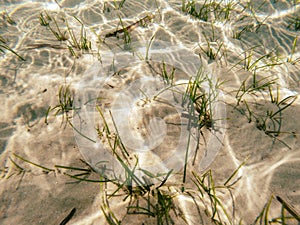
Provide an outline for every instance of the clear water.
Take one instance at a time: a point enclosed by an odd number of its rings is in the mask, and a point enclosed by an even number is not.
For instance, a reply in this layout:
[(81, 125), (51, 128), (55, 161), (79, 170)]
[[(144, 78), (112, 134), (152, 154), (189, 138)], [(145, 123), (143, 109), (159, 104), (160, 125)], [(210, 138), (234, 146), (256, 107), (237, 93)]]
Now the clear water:
[[(120, 181), (125, 180), (123, 168), (112, 154), (107, 153), (108, 146), (99, 137), (95, 128), (104, 126), (95, 105), (102, 109), (109, 125), (113, 127), (110, 110), (124, 144), (129, 150), (133, 166), (135, 156), (139, 157), (138, 169), (145, 169), (153, 173), (166, 173), (172, 168), (176, 173), (167, 184), (168, 191), (175, 193), (174, 203), (181, 213), (185, 216), (187, 224), (208, 224), (213, 223), (199, 212), (190, 196), (181, 193), (182, 174), (185, 162), (185, 151), (180, 151), (189, 145), (186, 188), (192, 187), (192, 171), (201, 174), (211, 168), (216, 185), (222, 185), (236, 168), (246, 160), (246, 164), (240, 170), (234, 179), (238, 179), (231, 194), (222, 189), (217, 192), (236, 225), (241, 219), (244, 224), (251, 224), (259, 214), (271, 195), (279, 196), (294, 207), (296, 211), (300, 211), (299, 123), (298, 116), (300, 109), (299, 100), (291, 96), (298, 96), (300, 73), (300, 51), (299, 28), (291, 22), (294, 17), (300, 16), (300, 5), (299, 1), (245, 1), (231, 1), (234, 6), (227, 19), (223, 11), (219, 14), (211, 12), (206, 22), (182, 11), (182, 1), (149, 1), (127, 0), (118, 11), (116, 1), (6, 1), (1, 3), (0, 34), (8, 46), (26, 60), (24, 62), (8, 50), (1, 54), (0, 69), (0, 102), (2, 106), (0, 121), (0, 159), (1, 165), (0, 196), (0, 224), (59, 224), (74, 207), (76, 211), (69, 224), (106, 224), (101, 210), (103, 193), (97, 183), (79, 182), (63, 174), (75, 172), (54, 166), (85, 167), (82, 158), (99, 173), (103, 167), (100, 161), (106, 161), (107, 176), (117, 175)], [(215, 129), (204, 128), (201, 134), (188, 128), (190, 117), (187, 107), (181, 101), (189, 80), (195, 77), (200, 66), (215, 86), (221, 80), (216, 100), (210, 107), (216, 120)], [(57, 105), (60, 85), (70, 85), (77, 109), (71, 120), (76, 130), (65, 124), (66, 118), (60, 112), (56, 117), (51, 112), (46, 124), (45, 117), (48, 107)], [(123, 201), (124, 196), (111, 198), (110, 207), (124, 224), (157, 224), (155, 219), (140, 215), (126, 215), (126, 209), (129, 199)], [(244, 95), (237, 107), (238, 91), (242, 84), (250, 85), (254, 78), (253, 73), (256, 80), (261, 82), (274, 81), (272, 99), (287, 100), (277, 105), (272, 103), (269, 88)], [(47, 13), (55, 19), (62, 33), (66, 33), (68, 41), (58, 41), (49, 28), (40, 24), (40, 13)], [(74, 57), (68, 49), (72, 42), (68, 27), (79, 41), (82, 30), (91, 42), (91, 50), (83, 51), (74, 49)], [(176, 69), (174, 79), (175, 89), (160, 92), (170, 86), (159, 75), (163, 60), (167, 66), (167, 72)], [(140, 21), (130, 32), (130, 43), (124, 43), (126, 36), (120, 31), (117, 37), (104, 37), (121, 29), (120, 17), (125, 27)], [(262, 127), (262, 121), (268, 114), (286, 106), (293, 99), (293, 104), (277, 114), (276, 121), (266, 120), (266, 128)], [(270, 218), (280, 215), (281, 204), (274, 199), (270, 209)], [(206, 80), (202, 88), (209, 93), (213, 89)], [(281, 133), (277, 136), (267, 130), (277, 130), (279, 119)], [(41, 168), (21, 160), (18, 156), (45, 167)], [(206, 52), (211, 48), (216, 55), (213, 60)], [(141, 21), (146, 15), (154, 15), (150, 20)], [(183, 224), (183, 220), (174, 219), (174, 224)], [(150, 66), (143, 60), (148, 56), (151, 62)], [(52, 19), (51, 26), (57, 32), (57, 27)], [(159, 93), (162, 101), (154, 100)], [(298, 224), (295, 219), (288, 224)], [(229, 1), (221, 1), (222, 7)], [(137, 173), (141, 179), (144, 173)], [(247, 106), (253, 111), (250, 115)], [(84, 138), (82, 134), (95, 141)], [(94, 178), (99, 179), (95, 172)]]

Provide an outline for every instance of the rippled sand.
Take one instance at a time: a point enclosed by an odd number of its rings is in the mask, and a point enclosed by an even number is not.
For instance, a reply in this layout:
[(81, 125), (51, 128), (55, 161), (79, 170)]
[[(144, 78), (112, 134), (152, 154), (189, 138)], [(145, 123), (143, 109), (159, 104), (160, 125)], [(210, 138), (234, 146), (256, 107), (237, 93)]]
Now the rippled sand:
[[(228, 20), (214, 20), (214, 15), (210, 15), (207, 22), (182, 12), (182, 1), (152, 1), (127, 0), (121, 10), (115, 10), (114, 1), (84, 1), (67, 0), (60, 1), (18, 3), (14, 1), (0, 3), (3, 13), (0, 19), (0, 35), (7, 41), (8, 45), (27, 61), (22, 61), (10, 52), (1, 53), (0, 69), (0, 103), (2, 107), (0, 121), (0, 224), (60, 224), (75, 207), (76, 211), (68, 224), (106, 224), (101, 208), (103, 204), (103, 187), (98, 183), (80, 182), (65, 175), (80, 172), (67, 170), (56, 165), (80, 168), (89, 168), (82, 159), (87, 160), (99, 173), (100, 167), (95, 166), (100, 160), (88, 141), (83, 141), (65, 121), (62, 114), (55, 117), (52, 112), (45, 124), (45, 115), (49, 106), (57, 106), (59, 86), (66, 84), (74, 91), (77, 103), (81, 93), (91, 93), (93, 97), (99, 97), (97, 103), (104, 111), (114, 102), (115, 117), (126, 104), (126, 96), (135, 95), (138, 91), (126, 90), (127, 86), (147, 89), (149, 95), (156, 83), (149, 86), (132, 83), (142, 77), (149, 77), (150, 68), (143, 70), (134, 68), (130, 56), (115, 61), (116, 78), (112, 77), (102, 86), (102, 80), (94, 77), (93, 67), (100, 61), (107, 66), (112, 64), (110, 53), (124, 45), (124, 33), (118, 37), (106, 37), (104, 45), (99, 43), (104, 37), (120, 28), (120, 18), (127, 27), (149, 14), (155, 16), (144, 26), (138, 26), (130, 32), (131, 43), (137, 44), (140, 54), (145, 58), (147, 45), (154, 34), (155, 38), (151, 48), (152, 60), (161, 57), (167, 64), (178, 69), (177, 82), (188, 81), (195, 73), (200, 65), (216, 80), (225, 82), (219, 87), (222, 94), (217, 110), (222, 116), (218, 134), (207, 128), (202, 133), (199, 151), (194, 164), (192, 151), (188, 165), (187, 188), (193, 185), (191, 171), (201, 174), (211, 168), (216, 185), (222, 185), (237, 167), (246, 160), (246, 164), (237, 172), (238, 179), (231, 192), (221, 190), (217, 193), (236, 224), (241, 220), (246, 224), (251, 224), (259, 214), (271, 195), (280, 196), (300, 213), (300, 139), (300, 102), (298, 98), (278, 115), (282, 120), (279, 135), (274, 138), (272, 133), (266, 133), (254, 117), (278, 110), (272, 103), (268, 89), (245, 96), (237, 108), (236, 94), (246, 78), (253, 77), (253, 69), (257, 68), (256, 79), (266, 81), (276, 80), (281, 100), (289, 96), (298, 96), (300, 76), (300, 39), (293, 48), (295, 37), (299, 37), (300, 31), (289, 22), (292, 15), (300, 15), (300, 1), (267, 1), (261, 5), (261, 1), (251, 1), (252, 10), (243, 8), (248, 1), (238, 1)], [(150, 108), (138, 108), (136, 118), (129, 114), (129, 126), (119, 127), (125, 135), (128, 128), (137, 129), (130, 134), (139, 141), (132, 142), (132, 137), (124, 142), (133, 148), (155, 149), (151, 152), (140, 152), (144, 161), (140, 166), (157, 172), (161, 161), (167, 165), (164, 172), (175, 165), (165, 162), (177, 154), (174, 150), (180, 143), (176, 137), (181, 133), (175, 125), (182, 112), (161, 103), (153, 102)], [(202, 205), (197, 208), (193, 199), (188, 194), (180, 194), (182, 179), (180, 173), (184, 170), (179, 166), (176, 175), (171, 177), (164, 190), (174, 194), (174, 202), (179, 214), (173, 215), (175, 224), (185, 224), (179, 215), (184, 215), (188, 224), (212, 224)], [(80, 19), (84, 25), (87, 36), (91, 40), (92, 52), (76, 51), (77, 57), (72, 56), (65, 42), (57, 41), (49, 29), (40, 25), (39, 16), (46, 11), (54, 17), (63, 31), (67, 31), (66, 20), (78, 38), (82, 26), (72, 15)], [(126, 215), (126, 207), (131, 199), (124, 200), (125, 193), (120, 192), (121, 196), (111, 199), (110, 206), (123, 224), (157, 224), (156, 219), (142, 215)], [(275, 198), (270, 208), (270, 218), (280, 216), (281, 205)], [(212, 60), (205, 52), (210, 48), (219, 53)], [(18, 156), (43, 166), (43, 168), (24, 162)], [(268, 129), (278, 128), (278, 124), (267, 121)], [(9, 14), (16, 24), (10, 24), (5, 13)], [(88, 179), (99, 179), (99, 175), (93, 173)], [(113, 191), (114, 186), (108, 183), (107, 190)], [(255, 115), (250, 115), (247, 107), (252, 108)], [(95, 118), (90, 125), (101, 124)], [(150, 122), (153, 115), (160, 118)], [(177, 162), (184, 163), (183, 156)], [(277, 97), (276, 87), (272, 93)], [(91, 81), (95, 81), (96, 91)], [(141, 56), (135, 53), (136, 60)], [(158, 135), (161, 130), (165, 136)], [(254, 80), (247, 79), (248, 84)], [(295, 220), (289, 224), (299, 223)], [(126, 94), (120, 97), (119, 92)], [(168, 122), (167, 126), (161, 121)]]

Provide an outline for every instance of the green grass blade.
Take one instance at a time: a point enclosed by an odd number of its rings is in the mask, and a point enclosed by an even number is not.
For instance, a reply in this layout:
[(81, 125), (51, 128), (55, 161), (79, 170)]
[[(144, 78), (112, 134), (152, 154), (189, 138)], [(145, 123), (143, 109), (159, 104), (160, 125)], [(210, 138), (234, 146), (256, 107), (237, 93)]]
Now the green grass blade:
[(56, 170), (48, 168), (38, 164), (30, 161), (14, 153), (13, 154), (14, 156), (20, 159), (25, 162), (40, 168), (47, 172), (53, 172)]

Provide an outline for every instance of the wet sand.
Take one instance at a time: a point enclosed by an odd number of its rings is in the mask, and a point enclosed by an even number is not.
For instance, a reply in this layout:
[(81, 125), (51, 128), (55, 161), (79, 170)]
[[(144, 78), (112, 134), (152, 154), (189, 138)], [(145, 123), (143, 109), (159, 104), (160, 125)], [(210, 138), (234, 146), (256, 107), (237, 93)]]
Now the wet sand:
[[(100, 175), (92, 171), (84, 160), (93, 165), (93, 160), (100, 156), (93, 152), (88, 156), (72, 127), (68, 125), (64, 114), (54, 115), (55, 110), (49, 114), (48, 123), (45, 123), (45, 115), (49, 106), (53, 107), (58, 104), (58, 92), (61, 85), (68, 84), (77, 97), (84, 92), (81, 85), (89, 82), (90, 69), (99, 59), (98, 51), (99, 41), (92, 31), (93, 30), (102, 37), (120, 27), (118, 15), (123, 18), (126, 26), (132, 24), (149, 13), (154, 13), (154, 18), (149, 24), (135, 28), (130, 34), (132, 43), (147, 43), (155, 33), (155, 41), (159, 40), (168, 43), (165, 47), (152, 45), (153, 52), (163, 49), (158, 58), (161, 54), (168, 64), (180, 69), (190, 76), (197, 68), (193, 60), (199, 53), (202, 59), (198, 62), (215, 80), (219, 79), (225, 82), (220, 86), (222, 107), (217, 109), (227, 114), (222, 118), (221, 129), (222, 133), (220, 143), (213, 139), (212, 130), (206, 129), (201, 137), (200, 151), (193, 166), (191, 156), (188, 166), (186, 188), (189, 192), (197, 191), (192, 182), (192, 171), (202, 174), (211, 168), (216, 186), (222, 185), (239, 165), (247, 160), (234, 179), (238, 179), (231, 192), (220, 188), (217, 193), (236, 225), (240, 220), (251, 225), (271, 196), (279, 196), (300, 212), (300, 151), (299, 147), (300, 123), (298, 119), (300, 110), (300, 99), (296, 99), (291, 106), (283, 110), (276, 118), (281, 119), (280, 135), (275, 136), (264, 131), (278, 128), (278, 124), (268, 120), (266, 130), (262, 126), (262, 121), (255, 118), (266, 118), (267, 112), (275, 112), (279, 109), (272, 103), (268, 89), (245, 95), (238, 107), (236, 95), (244, 80), (253, 76), (253, 68), (257, 66), (257, 79), (276, 80), (280, 91), (280, 100), (290, 96), (299, 96), (300, 61), (293, 64), (292, 60), (300, 57), (299, 39), (293, 51), (294, 38), (300, 34), (289, 22), (289, 17), (299, 12), (299, 2), (295, 7), (287, 1), (268, 1), (258, 9), (261, 1), (252, 1), (256, 18), (250, 10), (241, 8), (247, 4), (240, 0), (226, 23), (219, 21), (214, 23), (213, 30), (211, 23), (196, 18), (181, 11), (181, 1), (157, 1), (158, 6), (152, 1), (126, 1), (122, 9), (116, 11), (112, 2), (100, 3), (68, 1), (61, 1), (62, 9), (55, 3), (1, 3), (0, 6), (7, 11), (16, 24), (9, 24), (4, 17), (0, 19), (1, 24), (0, 33), (14, 50), (27, 60), (23, 62), (10, 52), (1, 55), (0, 71), (0, 102), (2, 109), (0, 120), (0, 224), (60, 224), (75, 207), (75, 212), (68, 224), (107, 224), (102, 212), (104, 187), (111, 193), (116, 186), (112, 184), (102, 185), (98, 183), (79, 181), (65, 174), (91, 173), (88, 179), (100, 180)], [(213, 224), (200, 200), (197, 208), (193, 199), (187, 193), (181, 194), (183, 168), (178, 168), (178, 174), (169, 178), (162, 191), (174, 194), (174, 202), (178, 215), (172, 214), (175, 224), (185, 224), (180, 215), (184, 215), (187, 224)], [(88, 37), (91, 37), (93, 54), (77, 51), (77, 58), (71, 55), (65, 42), (57, 41), (49, 29), (40, 25), (39, 20), (40, 13), (46, 10), (56, 17), (63, 30), (67, 30), (63, 18), (67, 18), (76, 35), (80, 35), (81, 25), (70, 15), (76, 15), (84, 24)], [(126, 215), (126, 207), (131, 199), (124, 199), (125, 192), (120, 190), (120, 196), (111, 198), (110, 206), (122, 224), (157, 224), (156, 218), (134, 214)], [(110, 65), (109, 53), (118, 45), (124, 45), (122, 33), (119, 39), (115, 37), (108, 37), (105, 45), (101, 45), (100, 52), (101, 61)], [(210, 42), (215, 53), (222, 43), (221, 51), (213, 61), (202, 51), (208, 48), (206, 37), (212, 38)], [(271, 204), (269, 219), (280, 216), (281, 204), (275, 198)], [(155, 120), (153, 126), (143, 134), (151, 134), (170, 127), (158, 126), (161, 122)], [(130, 62), (115, 61), (115, 66), (119, 69), (125, 65), (130, 67)], [(84, 172), (66, 169), (59, 166), (85, 168)], [(242, 32), (239, 39), (233, 38), (233, 34), (244, 29), (249, 24), (249, 28)], [(178, 139), (173, 143), (167, 138), (165, 145), (171, 147), (178, 144)], [(42, 168), (22, 160), (18, 156), (42, 166)], [(173, 153), (169, 151), (163, 159), (170, 158)], [(129, 81), (117, 91), (123, 92)], [(156, 149), (158, 155), (165, 148), (161, 147)], [(253, 61), (242, 60), (250, 55)], [(251, 64), (261, 57), (264, 59), (255, 64)], [(295, 219), (287, 224), (299, 224)], [(276, 61), (278, 65), (264, 66)], [(247, 106), (254, 112), (250, 116)], [(264, 21), (261, 27), (256, 20)], [(211, 154), (206, 159), (207, 149)], [(275, 88), (272, 93), (277, 97)], [(72, 111), (67, 114), (72, 118)], [(161, 141), (158, 134), (157, 143)], [(180, 80), (186, 77), (179, 75)], [(166, 134), (173, 135), (170, 130)]]

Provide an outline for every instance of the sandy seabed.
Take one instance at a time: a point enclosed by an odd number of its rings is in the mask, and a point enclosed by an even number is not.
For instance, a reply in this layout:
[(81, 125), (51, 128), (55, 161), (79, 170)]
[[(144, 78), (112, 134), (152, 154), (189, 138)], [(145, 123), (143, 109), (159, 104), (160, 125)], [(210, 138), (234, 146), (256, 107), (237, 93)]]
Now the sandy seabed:
[[(72, 113), (54, 115), (56, 110), (51, 111), (45, 124), (45, 117), (48, 107), (57, 105), (59, 88), (68, 84), (77, 101), (80, 94), (92, 89), (91, 80), (99, 81), (91, 69), (101, 60), (102, 64), (111, 65), (109, 53), (124, 44), (124, 36), (106, 38), (105, 44), (99, 44), (105, 35), (120, 29), (120, 17), (127, 27), (148, 15), (155, 15), (145, 24), (140, 24), (130, 31), (130, 42), (146, 45), (155, 34), (152, 50), (152, 61), (159, 54), (168, 65), (180, 68), (175, 74), (178, 83), (189, 80), (189, 74), (197, 72), (198, 64), (215, 80), (223, 81), (218, 90), (222, 93), (217, 110), (220, 123), (219, 132), (212, 134), (213, 130), (204, 128), (199, 145), (200, 152), (192, 166), (192, 156), (188, 164), (186, 188), (192, 192), (197, 191), (192, 182), (192, 170), (200, 175), (211, 168), (216, 186), (222, 185), (238, 166), (247, 161), (232, 180), (237, 180), (230, 193), (224, 189), (218, 190), (217, 194), (232, 218), (232, 224), (252, 224), (272, 195), (278, 196), (294, 208), (296, 213), (300, 213), (300, 119), (299, 85), (300, 73), (300, 42), (294, 42), (300, 32), (291, 22), (292, 17), (300, 14), (300, 3), (296, 1), (249, 1), (233, 1), (234, 8), (227, 19), (221, 12), (219, 19), (212, 11), (206, 21), (182, 11), (182, 1), (126, 1), (118, 11), (113, 1), (64, 1), (40, 1), (20, 3), (13, 1), (0, 4), (2, 11), (0, 34), (7, 45), (23, 57), (24, 62), (11, 52), (1, 53), (0, 69), (0, 103), (2, 107), (0, 121), (0, 224), (62, 224), (73, 208), (77, 209), (67, 224), (108, 224), (101, 209), (105, 203), (103, 191), (113, 192), (115, 185), (80, 181), (65, 175), (91, 172), (85, 161), (99, 171), (94, 161), (99, 161), (103, 153), (94, 152), (95, 148), (80, 139), (72, 127), (66, 123), (67, 115), (73, 123)], [(177, 214), (172, 212), (172, 224), (213, 224), (202, 201), (196, 208), (195, 200), (185, 193), (181, 193), (183, 169), (179, 166), (177, 174), (170, 177), (162, 191), (172, 194)], [(145, 122), (150, 128), (140, 132), (142, 137), (133, 136), (137, 141), (149, 134), (154, 135), (147, 146), (155, 149), (149, 159), (155, 155), (157, 164), (175, 156), (171, 150), (184, 139), (173, 126), (175, 118), (166, 117), (169, 111), (154, 112), (172, 125), (164, 126), (159, 119), (150, 123), (151, 111), (144, 110)], [(134, 94), (144, 86), (151, 95), (154, 88), (131, 81), (148, 75), (133, 75), (128, 72), (133, 65), (130, 57), (114, 61), (119, 78), (109, 77), (104, 86), (96, 90), (93, 97), (106, 96), (106, 100), (100, 100), (96, 103), (104, 110), (111, 107), (114, 98), (125, 104), (119, 93)], [(67, 20), (76, 37), (80, 37), (82, 26), (73, 16), (81, 20), (93, 48), (88, 51), (75, 50), (77, 56), (72, 56), (68, 48), (71, 42), (57, 40), (49, 28), (40, 24), (40, 15), (46, 12), (55, 18), (62, 31), (67, 33), (68, 40), (72, 39), (66, 25)], [(126, 192), (121, 190), (118, 196), (110, 199), (110, 207), (122, 224), (160, 224), (155, 216), (147, 216), (140, 214), (126, 214), (126, 208), (132, 199), (125, 198)], [(241, 101), (237, 106), (238, 91), (244, 83), (247, 88), (253, 81), (254, 73), (259, 82), (273, 81), (273, 99), (288, 100), (276, 105), (272, 100), (269, 89), (249, 92), (242, 96)], [(282, 204), (274, 198), (270, 207), (269, 219), (280, 217)], [(274, 120), (266, 120), (265, 127), (263, 121), (279, 109), (283, 109)], [(132, 147), (141, 147), (145, 142), (130, 142), (131, 138), (125, 142)], [(87, 179), (100, 180), (99, 174), (92, 172)], [(271, 132), (279, 129), (276, 121), (280, 121), (280, 131), (278, 136)], [(215, 55), (214, 60), (206, 53), (210, 48)], [(287, 224), (300, 224), (296, 219), (288, 220)], [(95, 121), (88, 126), (95, 134)], [(115, 103), (115, 112), (123, 106)], [(202, 159), (212, 152), (208, 161)], [(80, 172), (70, 167), (86, 169)], [(51, 26), (56, 30), (55, 23), (51, 21)], [(177, 107), (175, 113), (182, 113)], [(220, 1), (223, 7), (226, 1)], [(125, 89), (129, 86), (137, 89)]]

